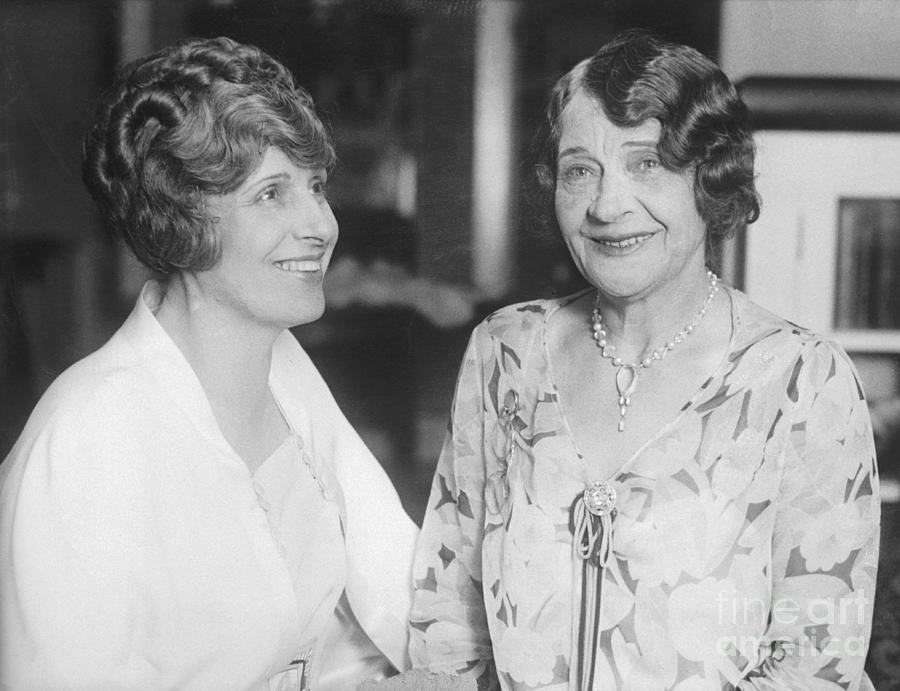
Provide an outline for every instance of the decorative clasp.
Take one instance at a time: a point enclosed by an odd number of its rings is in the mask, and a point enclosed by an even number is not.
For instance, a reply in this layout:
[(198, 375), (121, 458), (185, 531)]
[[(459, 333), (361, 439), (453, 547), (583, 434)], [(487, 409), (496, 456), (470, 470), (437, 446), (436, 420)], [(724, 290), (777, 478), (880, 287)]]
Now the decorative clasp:
[(586, 508), (592, 515), (599, 516), (603, 516), (611, 513), (615, 508), (617, 497), (617, 493), (614, 487), (609, 483), (605, 481), (596, 481), (587, 487), (584, 491), (582, 499)]
[(573, 504), (573, 546), (576, 556), (600, 568), (606, 567), (611, 557), (613, 525), (616, 513), (617, 491), (611, 483), (604, 481), (596, 481), (586, 487), (581, 496)]

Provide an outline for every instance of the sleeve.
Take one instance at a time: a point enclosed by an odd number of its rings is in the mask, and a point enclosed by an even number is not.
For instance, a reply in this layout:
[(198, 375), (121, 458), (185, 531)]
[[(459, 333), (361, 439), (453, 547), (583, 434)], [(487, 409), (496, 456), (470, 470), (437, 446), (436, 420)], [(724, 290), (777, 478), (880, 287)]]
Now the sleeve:
[(382, 467), (344, 416), (322, 377), (306, 353), (290, 338), (290, 356), (302, 369), (304, 407), (313, 425), (311, 432), (316, 441), (317, 453), (321, 451), (330, 459), (343, 500), (344, 537), (347, 554), (346, 598), (356, 622), (398, 671), (409, 669), (408, 646), (408, 617), (412, 596), (412, 563), (418, 529), (403, 508), (396, 490)]
[(413, 666), (433, 672), (455, 673), (477, 679), (481, 688), (493, 688), (496, 679), (491, 641), (484, 604), (482, 574), (482, 541), (485, 522), (484, 492), (486, 469), (483, 438), (485, 403), (485, 384), (479, 350), (488, 346), (481, 341), (488, 337), (477, 329), (470, 340), (460, 369), (452, 409), (450, 425), (436, 469), (417, 550), (414, 568), (415, 592), (410, 620), (411, 628), (410, 650)]
[(781, 485), (776, 500), (776, 519), (772, 548), (772, 602), (762, 661), (737, 687), (744, 690), (805, 689), (827, 690), (872, 688), (863, 670), (869, 642), (876, 578), (880, 516), (878, 481), (871, 424), (864, 396), (855, 371), (846, 354), (834, 345), (821, 342), (804, 349), (794, 364), (787, 386), (788, 399), (793, 403)]
[(147, 619), (137, 585), (141, 566), (130, 537), (130, 510), (134, 497), (120, 490), (134, 485), (121, 476), (128, 472), (115, 456), (116, 443), (100, 443), (89, 427), (70, 419), (51, 422), (21, 438), (3, 464), (0, 485), (0, 663), (0, 688), (93, 689), (107, 688), (148, 689), (161, 687), (157, 666), (144, 656), (138, 635), (139, 622)]
[(338, 437), (336, 445), (337, 473), (345, 503), (345, 540), (348, 555), (347, 598), (354, 614), (362, 628), (398, 671), (409, 669), (407, 619), (412, 597), (412, 564), (418, 529), (403, 508), (396, 491), (384, 470), (346, 420), (341, 414), (340, 424), (335, 427)]

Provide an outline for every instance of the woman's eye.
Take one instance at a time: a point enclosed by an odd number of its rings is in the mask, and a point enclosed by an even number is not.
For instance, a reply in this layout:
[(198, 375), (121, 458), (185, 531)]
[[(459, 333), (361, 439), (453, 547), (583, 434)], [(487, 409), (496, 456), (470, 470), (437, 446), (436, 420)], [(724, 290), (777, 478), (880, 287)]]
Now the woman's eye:
[(576, 179), (588, 176), (591, 172), (584, 166), (571, 166), (563, 170), (565, 179)]
[(327, 195), (327, 182), (323, 180), (316, 180), (311, 184), (311, 189), (314, 195), (323, 197)]
[(637, 171), (643, 173), (649, 173), (661, 167), (661, 162), (659, 158), (655, 156), (648, 156), (637, 160)]
[(266, 188), (261, 192), (259, 196), (259, 200), (263, 201), (267, 201), (277, 199), (279, 195), (278, 187), (272, 186)]
[(591, 168), (581, 165), (571, 165), (562, 169), (560, 177), (563, 183), (568, 187), (572, 187), (576, 188), (592, 184), (596, 179), (595, 173)]

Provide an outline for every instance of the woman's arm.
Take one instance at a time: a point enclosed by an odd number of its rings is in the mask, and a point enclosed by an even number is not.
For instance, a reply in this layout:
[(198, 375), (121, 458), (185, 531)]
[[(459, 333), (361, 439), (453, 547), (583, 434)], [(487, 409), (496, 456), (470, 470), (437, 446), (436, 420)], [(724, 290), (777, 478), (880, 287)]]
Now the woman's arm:
[[(81, 411), (32, 422), (4, 463), (0, 488), (0, 643), (0, 688), (94, 689), (103, 688), (161, 688), (161, 675), (142, 645), (141, 625), (144, 615), (135, 577), (141, 565), (138, 542), (130, 531), (136, 501), (128, 489), (136, 487), (124, 477), (131, 469), (127, 456), (117, 454), (118, 439), (102, 439), (109, 431), (93, 425), (97, 416)], [(91, 401), (83, 401), (86, 410), (92, 407)]]
[(781, 487), (779, 492), (773, 542), (773, 586), (770, 622), (762, 649), (768, 646), (768, 656), (739, 685), (739, 689), (850, 689), (869, 688), (863, 669), (869, 642), (878, 553), (880, 510), (876, 464), (867, 406), (855, 372), (846, 355), (835, 346), (819, 342), (803, 350), (794, 367), (786, 393), (794, 403)]
[(481, 566), (481, 552), (485, 512), (484, 499), (485, 469), (483, 434), (484, 406), (484, 381), (480, 353), (486, 352), (487, 334), (477, 328), (470, 341), (460, 369), (453, 405), (450, 425), (437, 466), (423, 526), (418, 545), (414, 570), (415, 592), (412, 612), (410, 653), (414, 666), (434, 672), (458, 673), (466, 677), (483, 679), (488, 684), (478, 688), (493, 688), (496, 682), (491, 642), (484, 606)]

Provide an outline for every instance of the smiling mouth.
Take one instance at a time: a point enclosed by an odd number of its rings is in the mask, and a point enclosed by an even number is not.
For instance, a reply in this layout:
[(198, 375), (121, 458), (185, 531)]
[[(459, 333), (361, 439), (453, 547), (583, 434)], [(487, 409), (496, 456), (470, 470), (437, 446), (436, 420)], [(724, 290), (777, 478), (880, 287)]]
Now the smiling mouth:
[(650, 234), (638, 235), (615, 240), (598, 238), (594, 238), (593, 242), (601, 246), (601, 247), (622, 250), (632, 249), (644, 243), (654, 235), (651, 232)]
[(312, 273), (322, 271), (323, 266), (321, 260), (301, 260), (293, 259), (274, 262), (275, 267), (283, 271), (291, 273)]

